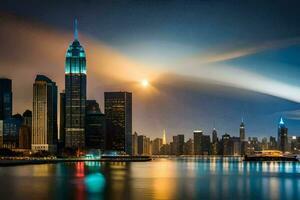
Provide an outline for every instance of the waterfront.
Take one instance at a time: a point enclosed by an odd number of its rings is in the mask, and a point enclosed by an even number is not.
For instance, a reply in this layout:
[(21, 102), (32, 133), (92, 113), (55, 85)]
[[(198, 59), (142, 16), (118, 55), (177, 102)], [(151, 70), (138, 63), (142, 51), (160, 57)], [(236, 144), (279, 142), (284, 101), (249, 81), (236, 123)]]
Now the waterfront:
[(0, 189), (1, 199), (136, 199), (243, 199), (300, 199), (300, 163), (284, 162), (272, 162), (266, 163), (258, 162), (248, 163), (244, 162), (239, 158), (223, 158), (197, 159), (192, 158), (187, 158), (157, 159), (151, 162), (115, 163), (86, 162), (30, 165), (0, 168)]

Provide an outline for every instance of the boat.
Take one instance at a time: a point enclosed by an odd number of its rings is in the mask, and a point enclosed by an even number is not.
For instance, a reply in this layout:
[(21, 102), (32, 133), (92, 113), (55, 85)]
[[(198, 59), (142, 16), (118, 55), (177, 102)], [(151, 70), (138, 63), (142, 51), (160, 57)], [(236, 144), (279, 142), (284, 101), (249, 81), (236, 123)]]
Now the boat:
[(283, 151), (275, 150), (263, 150), (261, 151), (256, 151), (254, 154), (250, 155), (245, 155), (244, 157), (244, 161), (288, 161), (295, 162), (299, 161), (297, 155), (286, 153), (281, 152)]

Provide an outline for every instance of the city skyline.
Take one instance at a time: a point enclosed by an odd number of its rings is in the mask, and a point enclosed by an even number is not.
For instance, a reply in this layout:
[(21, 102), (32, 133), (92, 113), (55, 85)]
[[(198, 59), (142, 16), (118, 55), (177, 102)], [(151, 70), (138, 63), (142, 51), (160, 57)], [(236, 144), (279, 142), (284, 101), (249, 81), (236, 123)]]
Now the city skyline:
[[(70, 43), (72, 32), (72, 22), (76, 16), (79, 20), (79, 36), (87, 51), (88, 69), (88, 99), (96, 99), (104, 111), (103, 92), (108, 91), (132, 91), (134, 95), (133, 102), (133, 131), (152, 137), (161, 137), (163, 129), (167, 130), (168, 141), (173, 135), (182, 134), (192, 138), (193, 129), (202, 129), (205, 134), (210, 134), (215, 125), (218, 132), (238, 136), (241, 118), (244, 117), (248, 135), (261, 137), (268, 136), (275, 136), (277, 132), (277, 123), (281, 115), (285, 117), (289, 130), (289, 135), (300, 135), (300, 126), (297, 119), (299, 106), (297, 93), (300, 84), (297, 79), (298, 69), (297, 70), (299, 47), (297, 37), (299, 33), (298, 26), (289, 26), (285, 23), (288, 19), (295, 25), (297, 17), (293, 8), (288, 14), (286, 7), (279, 4), (270, 5), (276, 10), (282, 9), (283, 16), (279, 22), (287, 31), (279, 30), (272, 18), (268, 17), (262, 22), (269, 30), (250, 24), (248, 28), (245, 21), (236, 19), (226, 28), (221, 22), (227, 22), (218, 15), (205, 14), (212, 17), (207, 23), (190, 21), (189, 25), (199, 37), (194, 34), (183, 36), (188, 30), (188, 26), (180, 30), (173, 27), (177, 19), (176, 13), (182, 14), (179, 8), (180, 2), (167, 5), (172, 7), (169, 18), (161, 22), (156, 18), (150, 20), (151, 15), (141, 19), (148, 19), (149, 26), (145, 27), (139, 21), (132, 24), (129, 29), (125, 29), (118, 23), (114, 21), (108, 26), (105, 21), (95, 22), (97, 17), (102, 16), (107, 20), (115, 18), (106, 13), (96, 14), (95, 17), (84, 15), (74, 16), (74, 13), (65, 13), (57, 7), (51, 7), (47, 1), (39, 10), (32, 8), (32, 12), (20, 11), (17, 4), (5, 3), (1, 11), (1, 18), (6, 19), (0, 22), (5, 32), (0, 33), (4, 49), (12, 49), (11, 54), (17, 57), (20, 63), (15, 63), (5, 51), (1, 53), (0, 69), (6, 73), (2, 75), (13, 79), (14, 112), (24, 113), (24, 108), (31, 110), (31, 96), (28, 91), (32, 91), (30, 87), (34, 78), (37, 73), (46, 75), (57, 83), (60, 92), (64, 89), (63, 78), (65, 49)], [(225, 68), (231, 74), (238, 73), (249, 82), (246, 86), (239, 79), (236, 86), (221, 75), (207, 69), (196, 70), (194, 64), (199, 60), (203, 63), (207, 64), (207, 68), (219, 68), (223, 74)], [(158, 5), (142, 3), (138, 5), (127, 5), (128, 9), (138, 6), (144, 11), (152, 10), (160, 16), (165, 16), (165, 9), (163, 5)], [(184, 6), (198, 17), (196, 10), (210, 9), (210, 3), (194, 3)], [(207, 35), (220, 29), (233, 33), (232, 38), (218, 32), (216, 43)], [(258, 12), (258, 16), (276, 15), (267, 9), (268, 3), (260, 3), (261, 8)], [(256, 6), (251, 4), (247, 9), (245, 5), (236, 5), (248, 16)], [(191, 65), (191, 71), (195, 76), (185, 73), (178, 65)], [(83, 14), (88, 9), (93, 14), (92, 3), (83, 3)], [(200, 74), (212, 74), (221, 80), (207, 80)], [(34, 59), (22, 49), (30, 47), (32, 51), (39, 59)], [(48, 10), (56, 9), (56, 14), (49, 12), (49, 16), (40, 17), (39, 13)], [(149, 79), (149, 88), (142, 88), (139, 82), (145, 79)], [(267, 79), (267, 85), (272, 85), (276, 94), (263, 89)], [(223, 3), (211, 3), (218, 10), (222, 10)], [(119, 10), (118, 17), (124, 16), (125, 11), (118, 7), (113, 9)], [(19, 51), (12, 47), (12, 39), (19, 44)], [(246, 39), (244, 43), (239, 41), (231, 40), (239, 36)], [(183, 22), (189, 21), (192, 17), (188, 15), (183, 15)], [(217, 23), (216, 29), (209, 28), (206, 24)], [(130, 25), (130, 17), (124, 17), (125, 24)], [(172, 33), (167, 28), (178, 32), (182, 39)], [(163, 27), (164, 24), (168, 27), (159, 32), (155, 27)], [(256, 31), (255, 35), (246, 31), (251, 27)], [(103, 2), (103, 9), (112, 7)], [(78, 4), (73, 4), (71, 8), (78, 9)], [(229, 10), (233, 9), (232, 5), (225, 5)], [(209, 62), (218, 63), (218, 66), (212, 66)], [(118, 33), (118, 29), (126, 31), (122, 34)], [(140, 15), (135, 10), (133, 17)], [(203, 27), (204, 32), (195, 27)], [(139, 31), (143, 28), (150, 32)], [(8, 35), (5, 30), (12, 30)], [(26, 78), (19, 79), (26, 73)], [(233, 29), (240, 24), (238, 30)], [(233, 19), (230, 14), (227, 19)], [(131, 75), (124, 77), (123, 73)], [(33, 29), (26, 29), (27, 25)], [(153, 31), (153, 35), (148, 34)]]

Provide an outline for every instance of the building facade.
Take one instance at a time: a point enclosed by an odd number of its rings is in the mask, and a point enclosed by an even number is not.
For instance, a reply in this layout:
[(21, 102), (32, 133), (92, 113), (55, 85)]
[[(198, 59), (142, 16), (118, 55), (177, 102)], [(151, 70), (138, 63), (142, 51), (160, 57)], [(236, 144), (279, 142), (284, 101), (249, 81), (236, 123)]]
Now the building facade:
[(47, 77), (43, 75), (37, 75), (35, 81), (33, 85), (33, 106), (32, 129), (32, 150), (37, 151), (47, 151), (54, 152), (56, 151), (57, 137), (57, 88), (56, 83), (51, 80)]
[(86, 115), (86, 140), (85, 138), (86, 143), (86, 147), (89, 149), (99, 149), (103, 151), (105, 150), (105, 146), (106, 126), (105, 116), (101, 111), (98, 103), (94, 100), (87, 100)]
[(104, 92), (105, 100), (105, 105), (106, 127), (106, 149), (109, 150), (124, 152), (131, 155), (132, 153), (132, 146), (131, 142), (132, 132), (132, 93), (126, 92)]
[(0, 78), (0, 148), (5, 146), (3, 146), (3, 145), (10, 135), (10, 133), (5, 131), (9, 130), (8, 128), (10, 125), (12, 114), (12, 80), (10, 79), (4, 78)]
[(86, 120), (85, 116), (86, 112), (85, 110), (86, 106), (86, 93), (87, 87), (86, 64), (86, 57), (84, 49), (81, 45), (78, 39), (77, 32), (77, 21), (75, 21), (75, 39), (69, 47), (66, 54), (65, 73), (65, 146), (71, 148), (77, 149), (81, 149), (85, 147), (85, 124)]
[(286, 127), (282, 117), (281, 117), (278, 127), (278, 149), (283, 152), (289, 151), (288, 138), (288, 128)]

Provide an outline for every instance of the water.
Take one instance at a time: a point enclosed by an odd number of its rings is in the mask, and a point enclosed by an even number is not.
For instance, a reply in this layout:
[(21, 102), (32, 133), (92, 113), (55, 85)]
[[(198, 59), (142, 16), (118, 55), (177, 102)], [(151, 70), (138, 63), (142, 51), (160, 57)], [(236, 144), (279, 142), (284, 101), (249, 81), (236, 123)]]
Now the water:
[(218, 158), (206, 159), (184, 158), (174, 159), (158, 159), (151, 162), (115, 163), (84, 162), (18, 166), (14, 167), (6, 167), (0, 168), (0, 199), (39, 199), (43, 200), (54, 199), (125, 199), (143, 200), (152, 199), (258, 199), (300, 199), (300, 163), (284, 163), (280, 162), (260, 163), (247, 163), (235, 158), (226, 158), (222, 159)]

